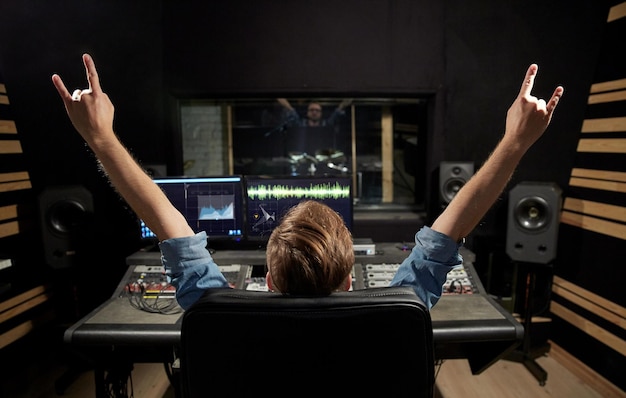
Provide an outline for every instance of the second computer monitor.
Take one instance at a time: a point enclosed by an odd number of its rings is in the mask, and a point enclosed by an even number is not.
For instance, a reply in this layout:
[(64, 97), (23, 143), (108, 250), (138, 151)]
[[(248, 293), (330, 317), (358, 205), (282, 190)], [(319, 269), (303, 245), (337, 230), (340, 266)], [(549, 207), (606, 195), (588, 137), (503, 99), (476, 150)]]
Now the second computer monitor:
[(287, 176), (283, 177), (267, 176), (245, 176), (245, 186), (247, 205), (246, 233), (249, 240), (264, 243), (287, 210), (303, 200), (317, 200), (329, 206), (342, 216), (348, 229), (352, 231), (353, 211), (351, 180), (350, 176)]

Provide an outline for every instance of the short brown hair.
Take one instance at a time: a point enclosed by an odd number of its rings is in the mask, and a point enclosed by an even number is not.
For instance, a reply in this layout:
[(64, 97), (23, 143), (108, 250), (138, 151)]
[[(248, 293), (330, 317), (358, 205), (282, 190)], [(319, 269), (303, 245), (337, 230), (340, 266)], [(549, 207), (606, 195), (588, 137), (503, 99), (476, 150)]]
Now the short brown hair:
[(354, 255), (352, 237), (341, 216), (325, 204), (310, 199), (300, 203), (289, 210), (275, 229), (269, 239), (266, 252), (268, 268), (273, 285), (279, 291), (285, 294), (302, 295), (326, 295), (341, 288), (351, 271), (354, 264)]

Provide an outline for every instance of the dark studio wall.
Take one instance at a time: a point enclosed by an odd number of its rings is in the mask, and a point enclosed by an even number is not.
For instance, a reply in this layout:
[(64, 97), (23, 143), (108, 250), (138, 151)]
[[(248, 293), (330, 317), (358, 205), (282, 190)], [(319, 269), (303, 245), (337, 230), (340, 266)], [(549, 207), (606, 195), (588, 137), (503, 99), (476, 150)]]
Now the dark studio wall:
[[(429, 171), (434, 173), (441, 160), (484, 162), (503, 132), (506, 112), (517, 94), (528, 65), (535, 61), (540, 67), (533, 94), (548, 99), (558, 83), (566, 89), (547, 134), (527, 153), (509, 186), (525, 180), (554, 182), (567, 187), (603, 36), (610, 2), (531, 1), (395, 0), (320, 0), (313, 3), (301, 0), (157, 1), (67, 1), (61, 6), (44, 0), (0, 2), (0, 36), (13, 39), (0, 42), (0, 63), (26, 153), (32, 160), (30, 167), (35, 192), (57, 184), (81, 184), (94, 193), (96, 224), (104, 231), (90, 250), (98, 251), (93, 264), (83, 265), (82, 272), (92, 271), (95, 264), (109, 277), (101, 291), (85, 307), (112, 292), (124, 269), (124, 257), (137, 249), (136, 221), (110, 187), (69, 122), (49, 76), (59, 72), (71, 90), (86, 85), (80, 54), (90, 52), (95, 58), (103, 87), (116, 105), (115, 127), (119, 136), (137, 158), (146, 163), (166, 163), (171, 173), (182, 172), (175, 100), (183, 98), (256, 95), (275, 96), (328, 94), (338, 96), (424, 94), (433, 98), (434, 113), (427, 151)], [(506, 215), (506, 191), (475, 232), (477, 243), (485, 253), (501, 251)]]
[[(273, 96), (280, 97), (300, 94), (345, 96), (439, 94), (444, 78), (444, 57), (443, 4), (432, 1), (324, 1), (311, 3), (280, 0), (257, 2), (236, 1), (219, 3), (213, 2), (191, 1), (180, 3), (164, 2), (164, 11), (164, 70), (166, 83), (171, 99), (210, 96)], [(441, 113), (437, 123), (441, 126)]]
[(446, 88), (447, 96), (443, 152), (446, 160), (471, 160), (478, 167), (488, 156), (504, 127), (506, 112), (519, 89), (525, 68), (533, 61), (540, 66), (533, 93), (536, 97), (549, 98), (557, 84), (565, 86), (565, 94), (546, 133), (526, 154), (506, 189), (473, 233), (471, 242), (472, 248), (477, 254), (477, 267), (489, 288), (495, 295), (514, 296), (514, 268), (505, 252), (508, 217), (508, 190), (523, 181), (553, 182), (563, 189), (567, 187), (582, 120), (586, 107), (586, 96), (592, 81), (604, 33), (608, 4), (585, 2), (571, 6), (556, 2), (483, 2), (472, 7), (463, 7), (460, 2), (446, 2)]
[(308, 2), (280, 0), (250, 3), (244, 1), (222, 2), (187, 1), (182, 3), (164, 2), (165, 62), (167, 83), (176, 95), (196, 94), (204, 95), (218, 92), (269, 93), (299, 93), (303, 92), (336, 93), (416, 92), (437, 88), (437, 83), (443, 81), (443, 7), (439, 2), (425, 1), (320, 1), (313, 8)]
[[(30, 159), (29, 168), (35, 198), (49, 187), (82, 185), (93, 195), (94, 216), (83, 245), (77, 253), (82, 259), (79, 265), (53, 273), (66, 283), (77, 285), (75, 293), (81, 312), (87, 311), (107, 299), (125, 271), (123, 258), (137, 249), (136, 220), (112, 190), (87, 149), (67, 118), (63, 105), (51, 81), (51, 73), (59, 73), (70, 90), (86, 87), (85, 71), (80, 57), (83, 52), (93, 53), (102, 76), (102, 84), (114, 100), (118, 111), (115, 121), (120, 137), (133, 153), (139, 149), (141, 160), (161, 159), (167, 156), (163, 126), (162, 77), (161, 9), (158, 2), (126, 2), (70, 1), (61, 5), (44, 1), (0, 2), (0, 30), (3, 38), (10, 38), (0, 42), (0, 63), (11, 102), (11, 109), (20, 133), (24, 153)], [(30, 251), (41, 251), (42, 241), (25, 244)]]
[[(544, 181), (555, 182), (562, 188), (566, 187), (582, 119), (586, 106), (585, 96), (592, 81), (608, 8), (599, 3), (583, 2), (575, 5), (558, 2), (482, 2), (473, 7), (463, 7), (463, 2), (446, 2), (446, 82), (447, 98), (444, 153), (446, 160), (473, 160), (477, 167), (486, 159), (504, 128), (506, 111), (518, 92), (526, 67), (533, 61), (540, 66), (533, 93), (536, 97), (549, 98), (557, 84), (565, 86), (565, 94), (547, 132), (522, 160), (509, 185), (509, 189), (522, 181)], [(503, 225), (506, 221), (506, 190), (475, 233), (502, 238)]]

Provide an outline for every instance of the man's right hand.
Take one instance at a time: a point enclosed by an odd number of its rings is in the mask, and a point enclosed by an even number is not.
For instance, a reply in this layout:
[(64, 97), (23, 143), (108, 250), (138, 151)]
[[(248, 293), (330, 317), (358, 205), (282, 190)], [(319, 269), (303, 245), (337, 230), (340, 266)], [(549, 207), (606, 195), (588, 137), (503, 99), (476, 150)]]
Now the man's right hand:
[(64, 103), (68, 115), (72, 123), (76, 129), (90, 146), (99, 144), (99, 138), (106, 138), (109, 134), (114, 135), (113, 128), (114, 107), (107, 94), (102, 91), (95, 65), (91, 56), (87, 54), (83, 54), (82, 58), (85, 66), (88, 84), (88, 88), (83, 90), (77, 89), (71, 95), (59, 75), (55, 74), (51, 78)]

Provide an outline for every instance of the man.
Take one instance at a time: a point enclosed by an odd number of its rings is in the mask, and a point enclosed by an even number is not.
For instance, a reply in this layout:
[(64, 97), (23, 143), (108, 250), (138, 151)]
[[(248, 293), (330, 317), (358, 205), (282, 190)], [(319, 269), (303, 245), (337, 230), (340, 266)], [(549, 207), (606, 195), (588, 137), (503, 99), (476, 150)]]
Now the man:
[(286, 114), (285, 119), (289, 125), (295, 125), (309, 127), (315, 127), (334, 126), (339, 117), (343, 116), (345, 112), (344, 109), (352, 103), (352, 99), (344, 99), (333, 111), (331, 115), (327, 118), (323, 118), (323, 111), (322, 106), (319, 102), (313, 101), (308, 104), (307, 109), (306, 117), (302, 119), (286, 98), (278, 98), (277, 100), (286, 110)]
[[(118, 139), (113, 129), (114, 106), (102, 90), (93, 60), (88, 54), (83, 54), (83, 61), (86, 69), (89, 89), (75, 90), (71, 96), (58, 74), (53, 75), (52, 80), (64, 103), (68, 114), (74, 126), (94, 152), (115, 188), (137, 214), (158, 237), (164, 265), (177, 291), (177, 299), (182, 308), (189, 308), (206, 289), (227, 287), (228, 283), (206, 249), (206, 233), (195, 234), (183, 216), (168, 200), (160, 189), (142, 169)], [(557, 87), (548, 103), (531, 95), (538, 67), (535, 63), (528, 68), (518, 96), (508, 110), (504, 135), (486, 162), (462, 189), (430, 227), (424, 227), (417, 232), (413, 249), (401, 265), (391, 284), (411, 286), (429, 308), (436, 304), (442, 293), (442, 287), (448, 272), (462, 261), (458, 251), (464, 237), (470, 233), (502, 192), (523, 155), (545, 131), (564, 90), (561, 86)], [(295, 207), (285, 216), (268, 241), (267, 254), (267, 281), (270, 289), (291, 295), (306, 294), (324, 295), (336, 290), (347, 290), (350, 285), (350, 272), (354, 259), (350, 235), (338, 216), (325, 206), (308, 200)]]

